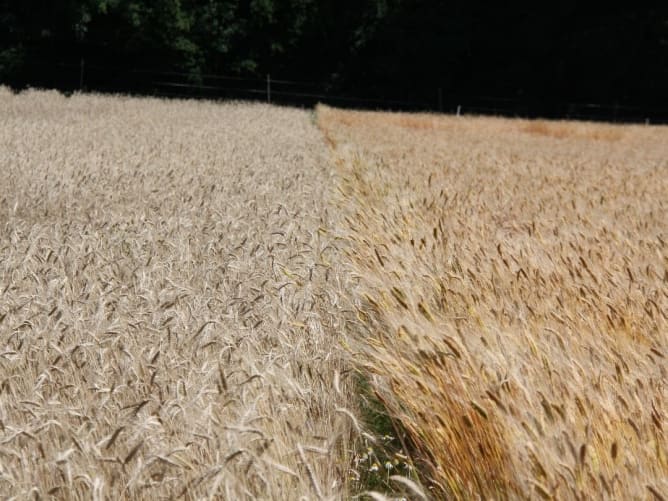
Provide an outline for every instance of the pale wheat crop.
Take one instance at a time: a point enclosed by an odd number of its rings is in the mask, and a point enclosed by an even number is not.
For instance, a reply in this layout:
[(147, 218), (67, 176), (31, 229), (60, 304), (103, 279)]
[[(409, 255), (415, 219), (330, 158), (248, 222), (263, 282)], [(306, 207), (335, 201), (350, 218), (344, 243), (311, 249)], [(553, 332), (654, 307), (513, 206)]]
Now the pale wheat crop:
[[(319, 132), (309, 112), (255, 104), (169, 101), (31, 91), (16, 95), (0, 88), (0, 401), (0, 496), (17, 498), (126, 499), (313, 499), (346, 498), (370, 488), (413, 498), (665, 499), (668, 488), (666, 421), (668, 294), (668, 130), (658, 127), (349, 112), (318, 108)], [(379, 402), (388, 413), (392, 436), (374, 436), (364, 422), (365, 410)]]
[(340, 409), (349, 406), (349, 383), (337, 344), (346, 316), (341, 298), (348, 280), (337, 264), (338, 245), (329, 230), (332, 219), (326, 207), (330, 176), (324, 146), (308, 112), (261, 105), (173, 101), (80, 95), (68, 98), (53, 92), (30, 91), (17, 95), (0, 91), (0, 348), (0, 497), (84, 499), (156, 499), (167, 498), (284, 499), (340, 497), (346, 490), (347, 456), (351, 419)]

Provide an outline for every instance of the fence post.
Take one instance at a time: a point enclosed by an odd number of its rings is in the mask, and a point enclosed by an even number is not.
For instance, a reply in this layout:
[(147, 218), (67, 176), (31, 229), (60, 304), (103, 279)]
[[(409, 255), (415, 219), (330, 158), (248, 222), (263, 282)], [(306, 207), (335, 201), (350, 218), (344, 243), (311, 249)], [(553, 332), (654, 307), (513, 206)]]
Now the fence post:
[(457, 109), (456, 115), (459, 116), (460, 116), (461, 110), (461, 105), (459, 105), (458, 104)]
[(267, 102), (270, 103), (271, 103), (271, 79), (270, 74), (267, 74), (267, 91), (266, 89), (267, 95)]
[(80, 61), (80, 71), (79, 86), (79, 90), (82, 91), (83, 90), (84, 74), (84, 68), (85, 64), (83, 56)]

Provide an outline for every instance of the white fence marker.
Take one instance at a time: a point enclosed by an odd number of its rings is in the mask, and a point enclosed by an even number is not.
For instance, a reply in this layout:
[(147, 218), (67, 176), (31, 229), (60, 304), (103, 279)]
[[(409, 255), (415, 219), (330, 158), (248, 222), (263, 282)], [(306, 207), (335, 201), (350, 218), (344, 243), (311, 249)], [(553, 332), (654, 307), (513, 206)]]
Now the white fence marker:
[(270, 103), (271, 103), (271, 79), (270, 74), (267, 74), (267, 102)]

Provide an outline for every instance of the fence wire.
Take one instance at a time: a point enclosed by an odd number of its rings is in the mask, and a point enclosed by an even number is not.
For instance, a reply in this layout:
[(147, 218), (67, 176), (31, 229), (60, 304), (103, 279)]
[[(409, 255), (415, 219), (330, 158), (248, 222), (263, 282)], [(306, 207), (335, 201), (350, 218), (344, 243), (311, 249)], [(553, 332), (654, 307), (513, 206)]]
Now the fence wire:
[(275, 103), (308, 107), (322, 103), (354, 108), (406, 111), (424, 111), (463, 114), (485, 114), (534, 118), (554, 118), (668, 124), (668, 109), (621, 103), (610, 104), (579, 102), (524, 101), (518, 98), (486, 95), (451, 95), (435, 84), (432, 93), (425, 89), (421, 96), (433, 94), (433, 100), (411, 96), (399, 98), (386, 95), (353, 95), (342, 90), (330, 82), (299, 81), (282, 78), (217, 74), (194, 74), (176, 71), (158, 71), (150, 69), (129, 69), (111, 65), (87, 64), (83, 59), (79, 62), (29, 61), (22, 79), (0, 82), (21, 88), (28, 86), (54, 88), (67, 92), (90, 91), (125, 93), (180, 98), (263, 100)]

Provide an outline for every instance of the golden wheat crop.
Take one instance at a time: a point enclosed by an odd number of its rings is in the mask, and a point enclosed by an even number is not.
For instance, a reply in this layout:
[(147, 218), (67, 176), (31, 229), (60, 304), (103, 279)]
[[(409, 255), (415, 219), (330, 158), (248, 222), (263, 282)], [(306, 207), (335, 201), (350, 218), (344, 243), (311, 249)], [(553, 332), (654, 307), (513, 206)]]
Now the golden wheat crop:
[(331, 181), (325, 147), (309, 112), (265, 106), (77, 95), (67, 98), (54, 92), (29, 91), (18, 95), (0, 91), (0, 171), (4, 183), (0, 194), (0, 496), (24, 499), (158, 499), (167, 498), (284, 499), (341, 497), (345, 491), (347, 444), (351, 427), (348, 379), (337, 343), (347, 317), (342, 299), (349, 280), (338, 264), (338, 244), (329, 230), (333, 215), (325, 207)]
[(317, 116), (342, 178), (339, 207), (346, 222), (345, 237), (349, 242), (348, 257), (359, 284), (351, 291), (361, 325), (350, 343), (378, 395), (408, 437), (407, 448), (422, 472), (422, 483), (436, 498), (665, 499), (668, 494), (668, 451), (665, 420), (668, 373), (668, 128), (340, 111), (321, 106)]
[[(308, 112), (256, 104), (221, 104), (29, 91), (16, 95), (0, 88), (0, 344), (0, 496), (17, 498), (126, 499), (339, 499), (376, 486), (412, 498), (453, 498), (664, 499), (668, 490), (668, 455), (665, 427), (668, 307), (668, 134), (667, 128), (421, 115), (342, 112), (324, 107), (317, 109), (318, 131)], [(373, 437), (361, 418), (368, 398), (382, 402), (399, 434)], [(383, 453), (383, 441), (399, 442)]]

